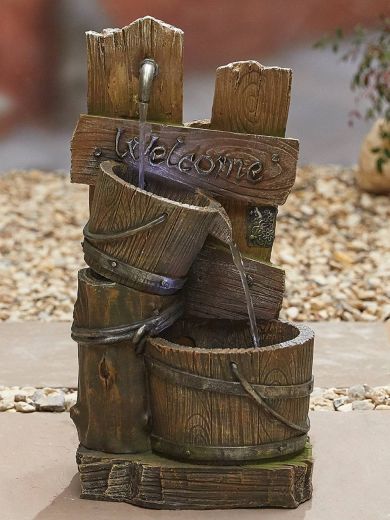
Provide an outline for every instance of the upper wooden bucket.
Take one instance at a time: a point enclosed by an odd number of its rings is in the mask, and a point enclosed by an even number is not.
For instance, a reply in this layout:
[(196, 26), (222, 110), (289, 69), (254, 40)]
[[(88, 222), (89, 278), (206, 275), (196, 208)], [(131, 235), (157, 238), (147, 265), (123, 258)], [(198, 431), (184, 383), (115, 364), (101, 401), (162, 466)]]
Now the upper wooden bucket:
[(314, 334), (308, 327), (275, 320), (258, 324), (263, 343), (260, 348), (252, 348), (250, 332), (247, 323), (221, 320), (188, 320), (177, 322), (163, 333), (161, 337), (149, 339), (146, 348), (146, 361), (150, 390), (150, 402), (152, 418), (152, 448), (157, 452), (176, 459), (231, 464), (247, 461), (265, 459), (297, 452), (304, 448), (307, 439), (309, 398), (312, 387), (312, 363)]
[(190, 267), (203, 245), (208, 233), (228, 243), (231, 238), (231, 229), (230, 222), (221, 205), (202, 193), (171, 189), (166, 185), (154, 183), (150, 191), (143, 190), (125, 181), (125, 165), (109, 161), (101, 163), (101, 170), (96, 184), (89, 223), (84, 230), (85, 240), (83, 245), (86, 263), (100, 274), (110, 279), (137, 289), (158, 294), (171, 294), (182, 288)]

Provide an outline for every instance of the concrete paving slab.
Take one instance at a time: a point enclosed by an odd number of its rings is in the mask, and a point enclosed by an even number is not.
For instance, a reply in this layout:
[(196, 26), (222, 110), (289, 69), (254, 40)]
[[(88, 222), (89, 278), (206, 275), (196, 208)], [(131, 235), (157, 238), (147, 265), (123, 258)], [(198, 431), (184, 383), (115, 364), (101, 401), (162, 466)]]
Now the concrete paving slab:
[(377, 386), (390, 384), (390, 323), (376, 322), (372, 323), (362, 322), (314, 322), (308, 324), (315, 332), (316, 337), (315, 342), (313, 370), (315, 381), (315, 386), (327, 387), (332, 386), (348, 386), (359, 383), (366, 383), (372, 386)]
[(382, 520), (390, 518), (390, 495), (388, 491), (388, 470), (390, 466), (390, 451), (388, 447), (388, 433), (390, 429), (390, 415), (385, 412), (366, 412), (346, 414), (316, 412), (311, 415), (312, 426), (311, 437), (314, 447), (315, 464), (314, 471), (314, 498), (295, 510), (274, 510), (191, 511), (155, 511), (138, 508), (124, 504), (88, 501), (78, 499), (79, 487), (75, 455), (77, 436), (68, 414), (39, 414), (29, 415), (0, 413), (0, 442), (3, 462), (0, 466), (0, 516), (2, 520), (106, 520), (110, 518), (132, 520), (233, 520), (237, 519), (250, 520), (261, 517), (262, 520), (361, 520), (362, 518)]
[(77, 387), (77, 376), (78, 372), (77, 359), (77, 344), (71, 340), (70, 335), (71, 322), (48, 322), (26, 321), (24, 322), (6, 322), (0, 324), (0, 384), (10, 386), (16, 385), (21, 386), (32, 386)]
[[(77, 347), (70, 337), (70, 322), (7, 322), (0, 325), (0, 383), (8, 386), (19, 385), (70, 387), (77, 387)], [(366, 383), (372, 386), (390, 384), (390, 324), (358, 322), (314, 322), (308, 324), (316, 332), (314, 363), (315, 386), (329, 387), (334, 386), (348, 386), (359, 383)]]

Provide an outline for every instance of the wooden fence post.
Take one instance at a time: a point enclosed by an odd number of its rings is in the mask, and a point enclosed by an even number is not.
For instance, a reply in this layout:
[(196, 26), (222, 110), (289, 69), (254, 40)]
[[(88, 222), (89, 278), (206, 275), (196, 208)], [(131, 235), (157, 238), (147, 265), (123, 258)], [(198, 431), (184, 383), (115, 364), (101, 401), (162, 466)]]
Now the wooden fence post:
[[(290, 69), (275, 67), (265, 67), (254, 60), (231, 63), (225, 66), (221, 66), (217, 70), (210, 128), (235, 132), (284, 137), (289, 109), (292, 73)], [(270, 261), (276, 218), (277, 208), (270, 206), (255, 207), (239, 201), (227, 199), (222, 202), (233, 224), (233, 237), (243, 255), (258, 260)]]
[[(100, 33), (90, 31), (86, 34), (88, 57), (88, 114), (95, 115), (138, 119), (138, 77), (140, 64), (144, 58), (154, 58), (160, 69), (153, 84), (149, 112), (150, 120), (177, 123), (182, 123), (182, 93), (183, 71), (182, 57), (183, 35), (181, 30), (150, 17), (135, 21), (122, 29), (108, 29)], [(80, 370), (78, 402), (73, 409), (72, 416), (77, 426), (81, 443), (88, 448), (114, 452), (138, 452), (147, 450), (149, 446), (146, 392), (143, 359), (135, 355), (131, 340), (127, 339), (116, 343), (86, 345), (79, 341), (79, 364)], [(97, 276), (86, 276), (82, 270), (79, 274), (79, 293), (75, 308), (74, 330), (89, 328), (96, 330), (122, 326), (141, 321), (164, 309), (176, 296), (158, 296), (141, 292)], [(93, 199), (94, 186), (90, 186), (90, 207)], [(131, 302), (140, 302), (134, 308)], [(127, 394), (134, 393), (132, 398)]]

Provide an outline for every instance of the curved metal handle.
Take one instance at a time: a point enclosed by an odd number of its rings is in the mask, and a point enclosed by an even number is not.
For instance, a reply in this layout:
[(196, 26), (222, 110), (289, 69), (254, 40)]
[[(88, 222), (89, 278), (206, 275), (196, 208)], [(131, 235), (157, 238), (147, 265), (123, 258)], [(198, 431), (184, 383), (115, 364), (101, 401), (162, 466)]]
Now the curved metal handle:
[(123, 231), (112, 233), (94, 233), (89, 231), (89, 220), (83, 230), (83, 234), (86, 239), (93, 241), (107, 241), (120, 240), (136, 234), (140, 232), (146, 231), (161, 223), (165, 222), (168, 217), (167, 213), (164, 213), (152, 220), (140, 226)]
[(307, 433), (310, 428), (309, 424), (305, 427), (300, 426), (284, 417), (267, 404), (262, 396), (253, 387), (240, 372), (238, 367), (235, 362), (230, 362), (231, 369), (233, 374), (241, 384), (243, 388), (247, 393), (259, 406), (263, 408), (275, 418), (283, 424), (288, 427), (301, 433)]

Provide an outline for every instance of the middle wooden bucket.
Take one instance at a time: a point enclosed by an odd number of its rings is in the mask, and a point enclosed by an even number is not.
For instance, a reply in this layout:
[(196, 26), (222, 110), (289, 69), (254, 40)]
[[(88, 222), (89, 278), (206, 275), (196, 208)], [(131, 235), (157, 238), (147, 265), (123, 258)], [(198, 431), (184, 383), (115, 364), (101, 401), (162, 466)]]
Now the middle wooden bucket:
[(85, 239), (83, 245), (86, 263), (97, 273), (119, 283), (139, 290), (156, 294), (172, 294), (182, 288), (185, 282), (187, 274), (209, 233), (228, 243), (231, 239), (231, 227), (229, 219), (220, 204), (202, 193), (171, 189), (163, 184), (149, 182), (149, 191), (143, 190), (124, 180), (127, 174), (125, 165), (111, 161), (101, 163), (101, 169), (96, 184), (89, 223), (84, 229)]
[(275, 320), (258, 324), (262, 339), (261, 348), (251, 348), (251, 336), (246, 322), (192, 319), (177, 322), (158, 337), (148, 340), (145, 357), (148, 374), (152, 423), (152, 447), (154, 451), (175, 459), (230, 464), (276, 457), (297, 452), (303, 449), (307, 440), (309, 399), (312, 388), (312, 367), (314, 334), (308, 327)]

